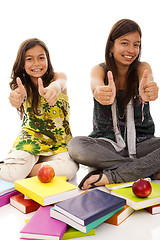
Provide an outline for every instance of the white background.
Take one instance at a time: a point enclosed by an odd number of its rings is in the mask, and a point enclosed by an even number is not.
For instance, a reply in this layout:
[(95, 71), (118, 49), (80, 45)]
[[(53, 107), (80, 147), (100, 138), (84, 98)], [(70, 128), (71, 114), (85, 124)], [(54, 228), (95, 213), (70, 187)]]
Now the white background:
[[(122, 18), (129, 18), (136, 21), (140, 26), (142, 30), (142, 55), (141, 60), (150, 63), (152, 68), (155, 82), (160, 86), (160, 68), (159, 64), (160, 48), (160, 26), (159, 0), (145, 1), (135, 0), (131, 1), (107, 0), (29, 0), (6, 0), (0, 2), (0, 29), (1, 33), (0, 42), (0, 116), (1, 142), (0, 155), (2, 159), (8, 151), (17, 135), (21, 124), (19, 117), (15, 109), (11, 107), (8, 98), (10, 91), (9, 84), (12, 67), (16, 57), (19, 46), (22, 42), (28, 38), (37, 37), (44, 41), (49, 49), (53, 66), (56, 71), (61, 71), (66, 73), (68, 77), (68, 93), (70, 101), (71, 111), (70, 120), (73, 136), (82, 135), (88, 135), (92, 130), (92, 116), (93, 102), (90, 87), (90, 71), (93, 66), (104, 61), (105, 46), (110, 29), (115, 22)], [(156, 136), (159, 136), (160, 100), (151, 103), (151, 112), (156, 125)]]

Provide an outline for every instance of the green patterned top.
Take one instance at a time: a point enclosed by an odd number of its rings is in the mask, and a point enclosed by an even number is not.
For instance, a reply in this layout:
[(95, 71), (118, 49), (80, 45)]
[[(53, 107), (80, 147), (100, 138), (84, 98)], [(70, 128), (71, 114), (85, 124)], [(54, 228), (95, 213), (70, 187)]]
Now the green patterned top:
[(68, 96), (62, 93), (60, 93), (58, 97), (57, 103), (53, 106), (49, 106), (46, 100), (41, 96), (38, 107), (39, 115), (34, 114), (31, 109), (31, 105), (28, 100), (24, 103), (25, 115), (21, 129), (19, 135), (16, 139), (11, 149), (11, 152), (13, 149), (26, 151), (32, 154), (37, 155), (43, 155), (48, 156), (56, 154), (62, 152), (68, 152), (67, 145), (72, 137), (69, 122), (69, 111), (70, 109), (68, 101)]

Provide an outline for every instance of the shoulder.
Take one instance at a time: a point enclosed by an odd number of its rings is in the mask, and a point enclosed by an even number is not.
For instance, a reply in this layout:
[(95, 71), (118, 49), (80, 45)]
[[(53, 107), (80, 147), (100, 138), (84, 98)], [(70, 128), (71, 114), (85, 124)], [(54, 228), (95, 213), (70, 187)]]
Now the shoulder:
[(137, 70), (138, 76), (142, 74), (144, 74), (142, 73), (146, 70), (150, 71), (148, 72), (152, 74), (152, 70), (150, 64), (146, 62), (140, 62), (140, 63)]
[(95, 65), (91, 70), (91, 77), (96, 76), (101, 76), (103, 79), (105, 77), (106, 69), (105, 64), (101, 63), (103, 64)]
[(56, 72), (54, 75), (54, 76), (53, 80), (56, 81), (58, 79), (62, 79), (67, 80), (67, 77), (65, 73), (61, 72)]

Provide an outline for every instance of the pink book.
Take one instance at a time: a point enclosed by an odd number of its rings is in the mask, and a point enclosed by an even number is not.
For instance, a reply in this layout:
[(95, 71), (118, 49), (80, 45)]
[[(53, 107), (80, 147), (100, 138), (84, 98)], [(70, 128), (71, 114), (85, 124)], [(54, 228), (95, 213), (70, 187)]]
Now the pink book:
[(8, 193), (4, 193), (6, 194), (0, 196), (0, 207), (1, 207), (9, 203), (10, 203), (10, 197), (14, 196), (15, 195), (19, 194), (20, 193), (16, 190), (14, 190)]
[(21, 234), (21, 238), (32, 239), (46, 239), (61, 240), (61, 239), (66, 231), (67, 229), (67, 224), (65, 223), (50, 217), (50, 208), (53, 206), (44, 206), (46, 207), (41, 206), (35, 213), (29, 221), (23, 228), (20, 232)]

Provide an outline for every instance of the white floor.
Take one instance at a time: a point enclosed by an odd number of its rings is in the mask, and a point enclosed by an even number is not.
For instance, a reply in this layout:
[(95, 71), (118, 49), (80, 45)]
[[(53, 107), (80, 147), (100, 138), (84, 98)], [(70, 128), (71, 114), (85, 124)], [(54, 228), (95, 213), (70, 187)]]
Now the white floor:
[[(156, 240), (160, 238), (160, 214), (154, 215), (149, 214), (146, 210), (135, 211), (126, 221), (124, 221), (121, 225), (117, 226), (105, 223), (102, 224), (96, 228), (96, 235), (92, 236), (84, 237), (81, 239), (90, 240), (102, 240), (109, 239), (114, 240), (118, 239), (129, 240)], [(20, 240), (20, 231), (23, 227), (25, 223), (25, 219), (29, 219), (35, 213), (24, 214), (14, 208), (9, 204), (0, 208), (0, 240)], [(77, 174), (77, 177), (71, 183), (78, 184), (80, 180), (86, 174), (88, 170), (85, 168), (80, 168)], [(105, 190), (105, 187), (99, 189)], [(160, 180), (156, 182), (160, 184)], [(76, 238), (79, 239), (81, 238)]]

